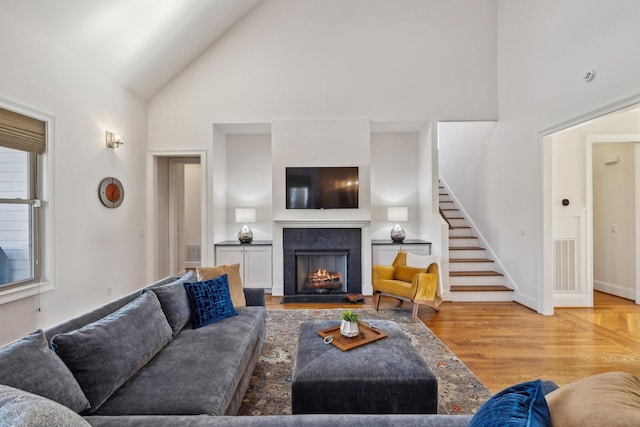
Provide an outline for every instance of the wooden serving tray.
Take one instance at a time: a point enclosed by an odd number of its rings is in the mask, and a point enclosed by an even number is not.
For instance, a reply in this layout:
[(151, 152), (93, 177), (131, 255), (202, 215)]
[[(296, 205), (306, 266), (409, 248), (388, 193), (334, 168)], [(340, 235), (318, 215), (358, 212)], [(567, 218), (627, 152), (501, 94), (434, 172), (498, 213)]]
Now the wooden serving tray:
[(359, 347), (389, 336), (386, 333), (371, 327), (367, 324), (359, 321), (360, 334), (354, 337), (345, 337), (340, 332), (340, 323), (336, 326), (323, 329), (317, 332), (323, 339), (329, 335), (333, 336), (332, 344), (336, 347), (343, 351), (347, 351), (357, 347)]

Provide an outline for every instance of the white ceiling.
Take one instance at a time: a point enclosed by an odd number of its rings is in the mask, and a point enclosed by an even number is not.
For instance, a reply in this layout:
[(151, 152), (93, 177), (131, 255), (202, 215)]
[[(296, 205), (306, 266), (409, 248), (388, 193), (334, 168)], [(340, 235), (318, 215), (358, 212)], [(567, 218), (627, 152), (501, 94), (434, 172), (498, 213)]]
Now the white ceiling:
[(20, 21), (40, 32), (51, 41), (71, 51), (144, 99), (148, 99), (224, 34), (262, 0), (0, 0), (0, 8)]

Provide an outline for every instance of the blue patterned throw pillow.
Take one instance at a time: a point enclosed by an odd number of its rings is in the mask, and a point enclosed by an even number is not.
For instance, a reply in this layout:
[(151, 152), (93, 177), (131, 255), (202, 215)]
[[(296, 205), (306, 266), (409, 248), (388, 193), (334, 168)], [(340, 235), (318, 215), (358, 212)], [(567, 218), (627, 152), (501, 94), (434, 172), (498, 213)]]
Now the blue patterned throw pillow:
[(551, 426), (550, 412), (543, 391), (540, 379), (534, 381), (526, 382), (515, 385), (498, 392), (480, 407), (469, 423), (467, 427), (499, 427), (508, 426), (541, 427)]
[(193, 328), (195, 329), (237, 315), (232, 302), (229, 289), (227, 273), (214, 279), (201, 282), (189, 283), (184, 284), (189, 300), (192, 314)]

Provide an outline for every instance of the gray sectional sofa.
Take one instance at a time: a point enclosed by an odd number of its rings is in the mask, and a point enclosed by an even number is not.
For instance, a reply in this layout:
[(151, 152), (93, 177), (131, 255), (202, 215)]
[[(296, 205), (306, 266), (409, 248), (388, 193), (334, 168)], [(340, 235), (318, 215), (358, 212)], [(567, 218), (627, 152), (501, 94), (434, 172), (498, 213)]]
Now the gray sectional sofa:
[(190, 326), (191, 314), (185, 298), (184, 283), (195, 282), (195, 275), (189, 272), (186, 276), (167, 278), (82, 315), (46, 329), (38, 331), (0, 349), (0, 426), (98, 426), (102, 427), (223, 426), (350, 426), (467, 426), (472, 416), (426, 414), (352, 415), (310, 414), (306, 415), (236, 416), (257, 362), (266, 335), (266, 315), (264, 290), (244, 289), (247, 306), (235, 309), (238, 315), (195, 329)]

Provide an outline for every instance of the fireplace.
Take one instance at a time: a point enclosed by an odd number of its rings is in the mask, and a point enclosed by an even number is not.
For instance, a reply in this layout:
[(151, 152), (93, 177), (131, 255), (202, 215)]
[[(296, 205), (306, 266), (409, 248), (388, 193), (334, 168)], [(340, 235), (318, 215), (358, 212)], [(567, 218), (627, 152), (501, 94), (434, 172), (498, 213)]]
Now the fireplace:
[(349, 251), (319, 251), (295, 250), (296, 264), (296, 294), (321, 294), (334, 292), (345, 293), (348, 288), (348, 279), (347, 268), (349, 255)]
[(354, 228), (284, 228), (283, 233), (284, 293), (283, 302), (329, 302), (340, 301), (348, 293), (361, 293), (361, 229)]

